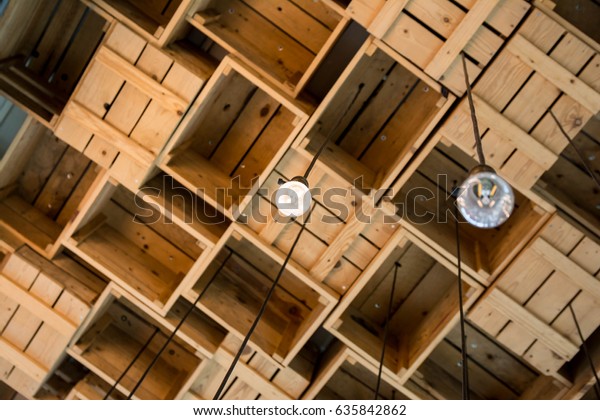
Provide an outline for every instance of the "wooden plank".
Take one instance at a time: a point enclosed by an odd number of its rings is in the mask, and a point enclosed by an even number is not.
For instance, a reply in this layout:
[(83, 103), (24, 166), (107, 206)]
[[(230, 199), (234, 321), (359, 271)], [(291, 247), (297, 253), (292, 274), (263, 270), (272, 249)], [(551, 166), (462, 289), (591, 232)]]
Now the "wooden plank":
[(424, 71), (435, 79), (439, 79), (440, 76), (445, 73), (452, 63), (471, 39), (479, 28), (498, 4), (499, 0), (479, 0), (469, 11), (450, 36), (425, 68)]
[(115, 144), (119, 148), (143, 164), (149, 166), (153, 161), (155, 157), (154, 153), (146, 149), (138, 143), (129, 138), (126, 134), (122, 132), (103, 120), (99, 118), (84, 106), (72, 100), (64, 110), (64, 114), (80, 122), (84, 126), (93, 132)]
[(600, 112), (600, 94), (591, 88), (577, 77), (544, 53), (521, 35), (515, 35), (507, 45), (507, 49), (514, 54), (537, 72), (541, 74), (552, 83), (587, 109), (594, 114)]
[(497, 111), (484, 100), (477, 95), (473, 95), (473, 99), (477, 110), (477, 116), (485, 124), (502, 133), (510, 142), (543, 168), (548, 170), (557, 159), (557, 156), (507, 118)]
[(42, 382), (48, 372), (47, 369), (21, 351), (4, 338), (0, 336), (0, 351), (5, 359), (17, 366), (38, 383)]
[(498, 289), (493, 289), (485, 298), (497, 309), (503, 313), (555, 352), (568, 360), (579, 351), (577, 346), (534, 316), (531, 313)]
[(566, 275), (566, 278), (580, 288), (590, 294), (600, 303), (600, 281), (579, 266), (579, 265), (557, 250), (542, 238), (537, 238), (532, 245), (532, 249), (545, 258), (547, 262)]
[(396, 1), (386, 1), (375, 17), (367, 27), (368, 31), (377, 38), (382, 38), (400, 15), (408, 2), (408, 0), (400, 0)]
[(18, 302), (29, 310), (34, 315), (43, 320), (64, 336), (70, 336), (75, 332), (76, 326), (70, 321), (54, 311), (51, 306), (47, 304), (13, 283), (5, 277), (0, 274), (0, 292)]

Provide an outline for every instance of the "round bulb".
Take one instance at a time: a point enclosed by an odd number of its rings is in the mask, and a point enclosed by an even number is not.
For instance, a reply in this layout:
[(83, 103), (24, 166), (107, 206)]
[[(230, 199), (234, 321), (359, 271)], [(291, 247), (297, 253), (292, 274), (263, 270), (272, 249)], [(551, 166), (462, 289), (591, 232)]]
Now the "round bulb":
[(470, 173), (468, 177), (461, 186), (460, 193), (457, 199), (457, 203), (459, 210), (468, 223), (480, 228), (494, 228), (504, 223), (510, 216), (514, 208), (515, 197), (511, 186), (490, 167), (481, 165), (475, 168)]
[(278, 209), (281, 214), (287, 217), (298, 217), (307, 212), (310, 207), (311, 201), (311, 194), (306, 181), (301, 177), (295, 177), (295, 178), (281, 185), (276, 193), (275, 201)]

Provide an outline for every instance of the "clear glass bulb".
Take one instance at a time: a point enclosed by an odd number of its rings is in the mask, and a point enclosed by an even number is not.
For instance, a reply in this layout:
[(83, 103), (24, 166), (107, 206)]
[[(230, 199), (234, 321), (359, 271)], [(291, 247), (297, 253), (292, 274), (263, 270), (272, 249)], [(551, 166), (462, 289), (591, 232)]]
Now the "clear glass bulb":
[(307, 212), (310, 207), (311, 201), (311, 194), (306, 181), (300, 177), (296, 177), (290, 181), (286, 182), (280, 186), (276, 193), (275, 202), (278, 209), (281, 214), (287, 217), (298, 217)]
[(514, 208), (515, 197), (511, 186), (502, 178), (495, 173), (491, 167), (481, 165), (475, 168), (470, 173), (468, 177), (461, 186), (460, 193), (457, 199), (457, 203), (459, 210), (468, 223), (480, 228), (494, 228), (504, 223), (510, 216)]

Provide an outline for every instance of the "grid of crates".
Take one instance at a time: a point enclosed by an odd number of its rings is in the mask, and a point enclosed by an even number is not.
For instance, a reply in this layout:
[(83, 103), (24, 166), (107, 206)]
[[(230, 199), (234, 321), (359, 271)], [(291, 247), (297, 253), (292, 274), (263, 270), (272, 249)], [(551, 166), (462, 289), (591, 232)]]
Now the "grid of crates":
[[(263, 315), (224, 391), (222, 399), (373, 399), (383, 349), (381, 399), (460, 399), (460, 350), (458, 281), (462, 281), (473, 399), (581, 398), (592, 382), (568, 308), (580, 313), (584, 337), (594, 354), (599, 354), (600, 269), (597, 209), (586, 200), (591, 186), (548, 113), (553, 110), (566, 132), (593, 155), (600, 150), (596, 115), (600, 108), (598, 46), (540, 3), (517, 0), (284, 0), (278, 1), (218, 0), (56, 0), (50, 13), (36, 1), (31, 22), (21, 28), (46, 27), (0, 49), (0, 87), (8, 99), (0, 105), (0, 135), (12, 102), (29, 111), (0, 150), (0, 308), (0, 380), (25, 398), (102, 399), (112, 387), (111, 399), (212, 399), (298, 235), (297, 244)], [(452, 191), (476, 164), (460, 54), (464, 52), (489, 162), (515, 186), (516, 208), (508, 222), (496, 229), (483, 231), (454, 221)], [(309, 213), (297, 219), (284, 219), (275, 208), (274, 194), (280, 184), (304, 173), (323, 145), (308, 179), (314, 197)], [(19, 2), (11, 2), (4, 18), (11, 28), (26, 15)], [(189, 316), (153, 365), (156, 354), (187, 312)], [(580, 186), (572, 197), (566, 197), (565, 173)], [(456, 235), (460, 238), (462, 273), (458, 277)], [(153, 367), (135, 393), (136, 381), (152, 363)], [(52, 351), (40, 351), (40, 341), (53, 340)]]

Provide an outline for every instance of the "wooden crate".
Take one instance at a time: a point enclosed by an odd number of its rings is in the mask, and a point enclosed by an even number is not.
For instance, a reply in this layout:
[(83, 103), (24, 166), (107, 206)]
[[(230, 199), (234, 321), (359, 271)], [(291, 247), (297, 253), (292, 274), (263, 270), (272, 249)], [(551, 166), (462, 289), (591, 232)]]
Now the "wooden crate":
[[(505, 400), (521, 398), (530, 399), (533, 388), (538, 388), (540, 382), (550, 379), (536, 372), (526, 364), (496, 342), (487, 336), (475, 326), (467, 322), (465, 329), (467, 340), (468, 365), (470, 392), (470, 399), (496, 400), (500, 399)], [(458, 323), (438, 344), (404, 385), (423, 399), (462, 399), (462, 369), (460, 327)]]
[(205, 244), (214, 246), (224, 235), (231, 222), (227, 217), (170, 176), (161, 171), (157, 175), (144, 184), (136, 194), (140, 199), (136, 203), (147, 220), (152, 221), (156, 216), (156, 211), (160, 212), (163, 216), (173, 221), (179, 227)]
[[(334, 342), (326, 351), (314, 380), (302, 397), (303, 399), (326, 400), (370, 400), (374, 399), (377, 382), (378, 367), (363, 360), (349, 348), (339, 342)], [(417, 399), (417, 397), (397, 383), (397, 378), (383, 375), (381, 382), (378, 399), (385, 400), (396, 400)]]
[[(393, 308), (389, 323), (389, 332), (383, 369), (386, 373), (401, 383), (406, 380), (429, 354), (435, 346), (458, 321), (459, 307), (457, 284), (457, 268), (416, 236), (403, 229), (399, 229), (346, 294), (324, 324), (325, 328), (372, 365), (378, 366), (383, 344), (384, 329), (395, 268), (398, 263), (397, 281), (393, 299)], [(481, 293), (483, 287), (463, 272), (464, 307), (468, 308)]]
[[(311, 367), (298, 355), (288, 367), (282, 367), (247, 346), (220, 398), (224, 400), (245, 400), (264, 399), (287, 400), (299, 398), (310, 382)], [(188, 391), (183, 395), (183, 399), (198, 400), (210, 400), (214, 397), (231, 363), (241, 344), (241, 340), (230, 334), (226, 338), (211, 359), (203, 361), (200, 372)]]
[[(68, 354), (86, 367), (111, 387), (152, 335), (155, 329), (159, 330), (147, 347), (116, 387), (116, 391), (128, 396), (132, 389), (180, 320), (189, 305), (181, 299), (164, 318), (144, 307), (142, 303), (125, 290), (115, 285), (111, 285), (104, 291), (90, 318), (67, 350)], [(199, 311), (195, 310), (185, 322), (172, 341), (161, 354), (158, 360), (133, 397), (137, 399), (179, 399), (195, 376), (202, 361), (215, 351), (225, 336), (225, 332)]]
[[(239, 339), (243, 338), (253, 322), (263, 301), (285, 258), (283, 253), (263, 244), (255, 234), (243, 226), (232, 225), (228, 233), (217, 246), (215, 259), (207, 262), (197, 283), (184, 296), (190, 301), (195, 301), (199, 293), (207, 287), (197, 306)], [(290, 260), (267, 306), (266, 311), (250, 340), (250, 344), (259, 354), (284, 366), (288, 365), (329, 313), (337, 300), (337, 296), (326, 287), (313, 280), (304, 269)]]
[(460, 54), (463, 50), (467, 57), (467, 71), (473, 81), (486, 67), (529, 10), (530, 6), (525, 0), (460, 0), (456, 1), (442, 0), (373, 0), (353, 0), (348, 7), (349, 13), (373, 34), (415, 64), (434, 79), (439, 81), (459, 97), (465, 92), (464, 75)]
[(105, 284), (101, 279), (65, 255), (58, 256), (53, 264), (27, 247), (22, 247), (17, 252), (6, 257), (2, 263), (0, 275), (0, 332), (0, 379), (28, 398), (32, 398), (53, 372), (64, 357), (66, 346), (86, 317)]
[(322, 283), (335, 291), (338, 295), (343, 295), (380, 250), (393, 233), (398, 225), (393, 208), (390, 210), (389, 206), (375, 207), (372, 199), (355, 190), (332, 171), (321, 163), (317, 163), (308, 178), (314, 205), (309, 217), (303, 216), (293, 221), (280, 215), (274, 203), (279, 179), (289, 180), (295, 176), (304, 173), (310, 162), (310, 157), (307, 152), (293, 148), (287, 151), (274, 170), (262, 185), (237, 222), (246, 225), (256, 232), (263, 242), (287, 253), (299, 232), (302, 224), (306, 222), (306, 226), (291, 259), (307, 270), (314, 280)]
[[(65, 400), (103, 400), (106, 395), (110, 390), (111, 386), (95, 374), (90, 372), (72, 388), (68, 395), (65, 398)], [(110, 400), (125, 400), (127, 397), (115, 389), (108, 398)]]
[(0, 162), (0, 240), (8, 249), (15, 250), (22, 242), (26, 243), (38, 252), (50, 257), (56, 254), (59, 250), (67, 228), (89, 190), (102, 174), (98, 167), (85, 156), (56, 138), (51, 131), (32, 117), (27, 117)]
[(0, 36), (4, 41), (0, 49), (0, 90), (4, 92), (22, 107), (31, 111), (32, 115), (45, 125), (51, 126), (56, 122), (55, 117), (59, 115), (105, 32), (107, 27), (106, 19), (89, 8), (79, 0), (33, 0), (10, 2), (0, 19)]
[(469, 314), (470, 319), (480, 328), (545, 375), (553, 375), (561, 379), (559, 369), (579, 352), (581, 343), (570, 311), (566, 305), (571, 304), (578, 317), (583, 335), (587, 338), (600, 324), (600, 253), (600, 243), (598, 239), (564, 216), (557, 214), (552, 217), (526, 248), (488, 290)]
[[(568, 145), (562, 152), (552, 167), (541, 176), (532, 190), (537, 193), (564, 212), (581, 223), (588, 230), (600, 237), (600, 201), (597, 195), (598, 187), (587, 171), (583, 166), (579, 156), (573, 146)], [(594, 115), (572, 141), (587, 161), (587, 165), (595, 172), (597, 179), (600, 156), (600, 117)]]
[(105, 168), (109, 168), (114, 177), (133, 190), (137, 189), (151, 172), (153, 163), (192, 102), (214, 69), (212, 61), (202, 56), (196, 56), (176, 44), (167, 50), (159, 50), (118, 22), (108, 33), (67, 104), (55, 130), (57, 136)]
[[(542, 175), (556, 163), (559, 155), (568, 144), (549, 111), (554, 113), (569, 136), (574, 137), (592, 116), (600, 111), (600, 46), (572, 27), (550, 11), (542, 7), (535, 8), (486, 72), (476, 83), (473, 90), (475, 106), (482, 136), (483, 147), (488, 163), (513, 185), (524, 191), (530, 189)], [(471, 156), (475, 156), (474, 142), (466, 97), (454, 111), (440, 130), (440, 134)]]
[(236, 218), (240, 207), (244, 207), (251, 195), (265, 179), (303, 125), (307, 119), (307, 110), (298, 102), (281, 93), (234, 58), (229, 56), (223, 60), (208, 84), (197, 99), (168, 144), (159, 166), (168, 174), (203, 198), (206, 202), (231, 218)]
[(151, 43), (163, 47), (169, 44), (178, 31), (185, 22), (186, 16), (199, 0), (154, 0), (150, 1), (138, 0), (88, 0), (104, 12), (126, 25)]
[[(476, 165), (476, 161), (452, 144), (445, 142), (444, 138), (436, 135), (427, 144), (412, 163), (406, 168), (392, 188), (392, 199), (398, 209), (398, 214), (403, 217), (401, 223), (404, 227), (427, 242), (445, 257), (456, 264), (455, 204), (451, 194), (455, 186), (459, 186), (466, 178), (469, 170)], [(463, 269), (482, 284), (489, 285), (511, 261), (543, 225), (556, 209), (531, 192), (513, 188), (515, 195), (515, 209), (507, 222), (497, 228), (491, 229), (479, 229), (467, 223), (461, 218), (460, 231)]]
[(91, 196), (74, 221), (69, 231), (70, 237), (64, 240), (64, 245), (91, 265), (131, 293), (155, 311), (165, 315), (182, 292), (193, 282), (202, 261), (210, 257), (211, 252), (204, 243), (173, 222), (170, 217), (153, 208), (148, 215), (148, 209), (137, 205), (143, 203), (141, 198), (106, 175), (93, 191)]
[(200, 2), (193, 16), (187, 19), (191, 24), (273, 82), (295, 96), (299, 94), (313, 73), (322, 62), (350, 20), (339, 14), (335, 7), (331, 7), (329, 2), (285, 0), (274, 2), (268, 2), (257, 0), (216, 0)]
[(347, 182), (367, 194), (374, 194), (389, 187), (403, 167), (408, 162), (449, 108), (456, 98), (411, 63), (381, 42), (370, 37), (359, 50), (321, 104), (297, 139), (295, 146), (305, 149), (313, 156), (325, 141), (329, 142), (318, 159)]

